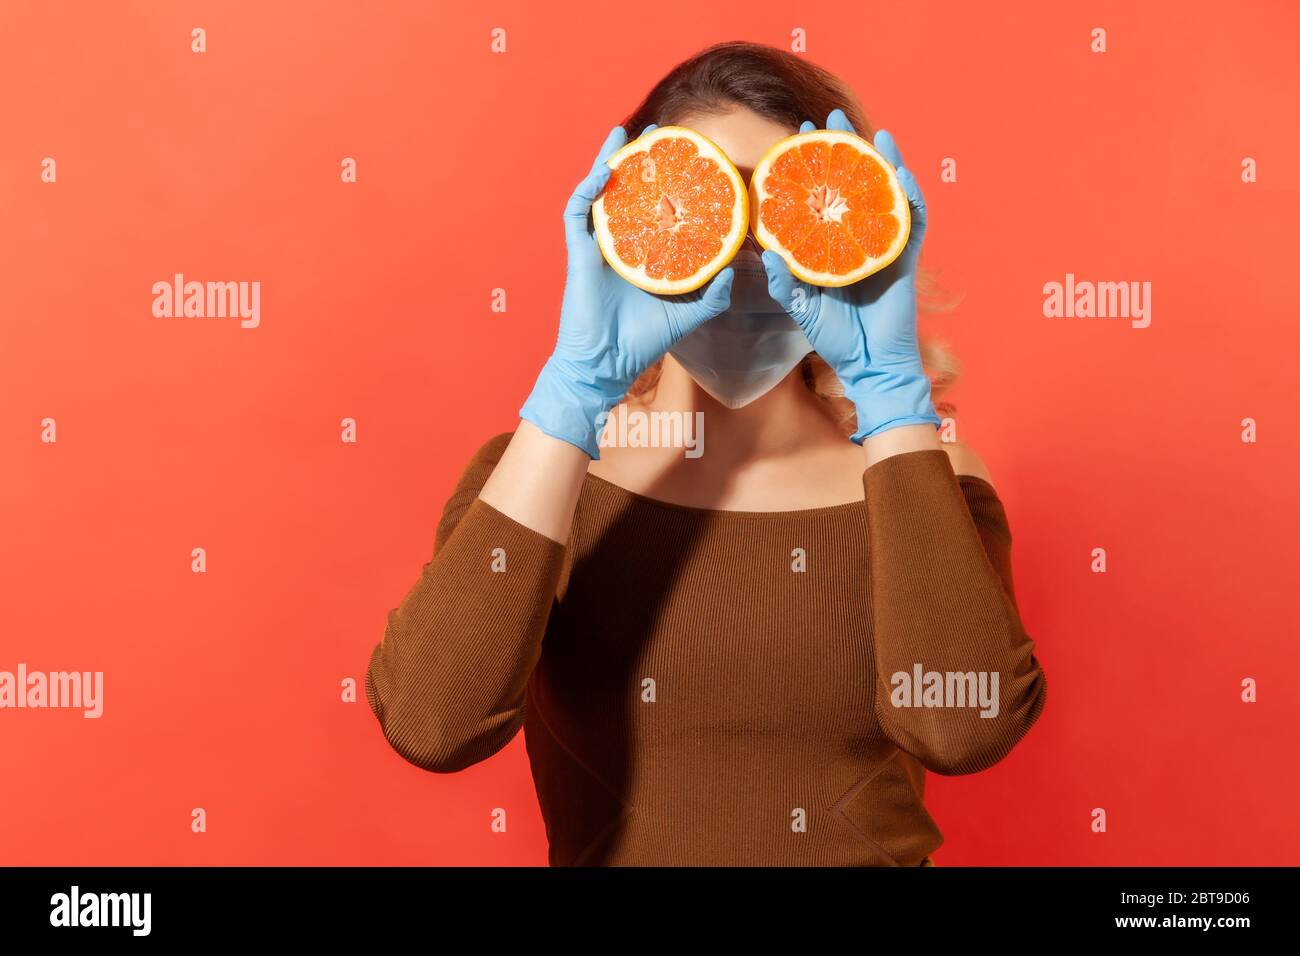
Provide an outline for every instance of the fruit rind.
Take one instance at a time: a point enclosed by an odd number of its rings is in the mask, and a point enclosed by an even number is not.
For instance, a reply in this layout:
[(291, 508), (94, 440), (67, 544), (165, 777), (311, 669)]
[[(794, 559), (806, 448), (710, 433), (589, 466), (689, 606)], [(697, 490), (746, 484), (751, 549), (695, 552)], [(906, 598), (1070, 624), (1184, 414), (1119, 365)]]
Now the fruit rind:
[[(755, 238), (763, 248), (772, 250), (781, 255), (793, 275), (807, 283), (823, 287), (841, 287), (853, 284), (887, 267), (894, 262), (906, 247), (911, 227), (910, 204), (898, 178), (896, 169), (869, 141), (855, 134), (838, 130), (817, 130), (791, 135), (770, 147), (756, 166), (750, 182), (749, 201)], [(885, 257), (869, 258), (865, 266), (843, 275), (814, 272), (803, 267), (774, 235), (763, 226), (761, 219), (762, 200), (768, 196), (760, 187), (776, 159), (790, 149), (807, 142), (844, 143), (868, 153), (879, 160), (886, 172), (895, 198), (895, 210), (902, 222), (901, 234)]]
[(735, 257), (749, 230), (749, 192), (739, 172), (722, 150), (708, 138), (689, 128), (669, 125), (660, 127), (628, 143), (608, 159), (607, 164), (612, 171), (630, 156), (647, 150), (661, 139), (684, 137), (690, 139), (702, 155), (714, 160), (732, 184), (737, 201), (739, 215), (733, 216), (732, 228), (722, 240), (723, 251), (712, 261), (691, 276), (681, 280), (657, 280), (645, 274), (644, 267), (632, 268), (622, 261), (614, 249), (603, 201), (604, 190), (592, 205), (592, 213), (597, 243), (606, 262), (624, 279), (643, 290), (662, 295), (680, 295), (702, 288)]

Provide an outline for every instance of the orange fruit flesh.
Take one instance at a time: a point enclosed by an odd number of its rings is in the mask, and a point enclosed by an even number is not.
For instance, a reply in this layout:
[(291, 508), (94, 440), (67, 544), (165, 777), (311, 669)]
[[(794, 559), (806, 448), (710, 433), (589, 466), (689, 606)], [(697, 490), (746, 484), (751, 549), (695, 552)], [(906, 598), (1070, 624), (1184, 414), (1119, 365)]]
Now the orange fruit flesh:
[(733, 183), (714, 160), (701, 155), (693, 142), (685, 138), (666, 138), (653, 143), (648, 150), (628, 156), (613, 170), (602, 197), (616, 256), (631, 270), (642, 266), (650, 279), (676, 281), (688, 279), (715, 260), (723, 251), (723, 241), (732, 228), (737, 196)]
[(804, 269), (821, 273), (846, 275), (885, 255), (896, 242), (904, 225), (895, 212), (896, 198), (888, 172), (876, 157), (845, 143), (809, 142), (789, 148), (774, 161), (762, 185), (768, 194), (757, 211), (762, 224)]

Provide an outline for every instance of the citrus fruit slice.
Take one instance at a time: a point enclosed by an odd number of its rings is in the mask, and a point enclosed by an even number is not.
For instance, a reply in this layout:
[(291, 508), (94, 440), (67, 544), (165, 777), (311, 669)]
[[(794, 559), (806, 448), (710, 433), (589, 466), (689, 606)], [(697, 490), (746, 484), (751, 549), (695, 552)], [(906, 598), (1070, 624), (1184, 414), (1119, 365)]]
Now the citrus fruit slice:
[(759, 162), (751, 180), (751, 206), (753, 210), (755, 237), (761, 245), (782, 255), (794, 276), (818, 286), (846, 286), (890, 265), (907, 244), (911, 221), (908, 201), (892, 165), (865, 139), (843, 131), (819, 130), (790, 136), (774, 145)]
[(707, 138), (685, 127), (662, 126), (624, 146), (607, 161), (613, 172), (591, 210), (598, 246), (610, 266), (635, 286), (657, 294), (682, 294), (702, 287), (732, 259), (748, 232), (748, 195), (739, 172), (722, 151)]

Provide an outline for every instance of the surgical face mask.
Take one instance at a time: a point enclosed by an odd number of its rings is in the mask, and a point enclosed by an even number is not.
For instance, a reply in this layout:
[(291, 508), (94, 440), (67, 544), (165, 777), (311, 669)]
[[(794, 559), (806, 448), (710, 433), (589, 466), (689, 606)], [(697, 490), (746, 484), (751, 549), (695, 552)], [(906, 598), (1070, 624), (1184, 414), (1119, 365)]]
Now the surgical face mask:
[(730, 308), (679, 339), (669, 351), (700, 387), (722, 404), (730, 408), (738, 408), (753, 402), (778, 384), (814, 348), (790, 315), (768, 294), (767, 276), (760, 254), (746, 243), (729, 264), (735, 271)]

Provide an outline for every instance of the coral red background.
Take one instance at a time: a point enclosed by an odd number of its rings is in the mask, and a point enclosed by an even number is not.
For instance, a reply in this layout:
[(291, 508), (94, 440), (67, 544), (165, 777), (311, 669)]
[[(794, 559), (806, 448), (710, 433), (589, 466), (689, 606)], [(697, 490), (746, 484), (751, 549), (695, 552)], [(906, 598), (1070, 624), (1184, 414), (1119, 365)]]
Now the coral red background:
[[(436, 517), (464, 462), (486, 437), (509, 428), (553, 340), (563, 277), (561, 207), (606, 133), (677, 60), (718, 39), (745, 38), (786, 46), (795, 27), (807, 30), (809, 57), (845, 77), (898, 140), (932, 207), (926, 259), (963, 303), (924, 327), (950, 341), (968, 369), (955, 393), (961, 436), (986, 458), (1011, 517), (1019, 599), (1052, 688), (1045, 716), (1008, 760), (975, 778), (930, 778), (930, 807), (947, 836), (939, 864), (1297, 863), (1297, 674), (1295, 352), (1299, 13), (1290, 3), (1066, 4), (836, 4), (660, 2), (652, 5), (485, 3), (81, 3), (9, 0), (0, 9), (0, 269), (6, 303), (0, 331), (0, 668), (105, 670), (105, 717), (62, 711), (0, 711), (0, 861), (13, 864), (545, 863), (545, 843), (520, 736), (497, 757), (453, 777), (423, 773), (388, 748), (364, 700), (340, 702), (340, 680), (360, 680), (386, 619), (431, 555)], [(179, 271), (194, 279), (262, 281), (262, 324), (151, 317), (152, 283)], [(1152, 281), (1153, 324), (1043, 318), (1042, 285), (1069, 272), (1083, 279)], [(1259, 680), (1259, 704), (1239, 702), (1242, 678)], [(1108, 549), (1110, 573), (1089, 572), (1092, 548)], [(341, 158), (358, 159), (359, 183), (340, 183)], [(190, 573), (191, 548), (207, 548), (209, 573)], [(1090, 53), (1091, 28), (1108, 30), (1109, 53)], [(358, 444), (340, 443), (341, 418), (359, 422)], [(508, 833), (489, 832), (492, 808), (508, 809)], [(58, 420), (58, 444), (39, 442), (44, 417)], [(191, 808), (207, 809), (208, 833), (190, 832)], [(958, 160), (958, 182), (939, 182), (942, 158)], [(489, 52), (491, 28), (507, 30), (507, 53)], [(1092, 808), (1108, 810), (1108, 833), (1090, 832)], [(1239, 440), (1246, 416), (1259, 420), (1258, 444)], [(39, 181), (43, 157), (57, 159), (57, 184)], [(207, 29), (208, 53), (190, 52), (193, 27)], [(508, 313), (489, 311), (494, 287), (507, 289)], [(1245, 156), (1258, 160), (1259, 182), (1240, 181)]]

